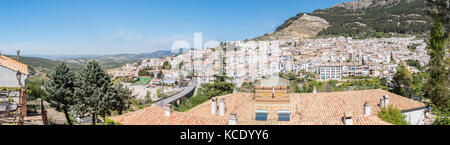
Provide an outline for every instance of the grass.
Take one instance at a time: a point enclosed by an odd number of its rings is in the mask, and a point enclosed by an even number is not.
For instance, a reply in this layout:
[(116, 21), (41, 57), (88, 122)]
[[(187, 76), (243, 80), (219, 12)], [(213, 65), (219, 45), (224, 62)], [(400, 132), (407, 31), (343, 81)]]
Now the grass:
[(145, 85), (149, 83), (151, 79), (152, 78), (146, 77), (138, 77), (138, 81), (132, 84), (135, 85)]

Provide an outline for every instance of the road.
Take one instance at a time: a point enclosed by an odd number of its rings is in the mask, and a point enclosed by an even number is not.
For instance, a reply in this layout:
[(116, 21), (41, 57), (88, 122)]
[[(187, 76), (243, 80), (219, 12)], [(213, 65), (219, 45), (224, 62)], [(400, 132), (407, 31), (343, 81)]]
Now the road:
[(160, 106), (161, 106), (161, 107), (166, 105), (167, 104), (171, 103), (183, 97), (184, 96), (185, 96), (191, 92), (195, 89), (196, 83), (192, 81), (190, 82), (189, 83), (187, 87), (186, 87), (180, 92), (172, 96), (167, 98), (154, 103), (155, 105)]

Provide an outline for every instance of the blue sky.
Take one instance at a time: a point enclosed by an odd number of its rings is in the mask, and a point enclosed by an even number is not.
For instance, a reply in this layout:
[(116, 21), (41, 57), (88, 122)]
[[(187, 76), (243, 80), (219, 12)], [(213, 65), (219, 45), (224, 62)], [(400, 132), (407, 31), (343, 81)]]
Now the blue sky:
[(198, 32), (203, 34), (203, 43), (210, 40), (221, 41), (241, 40), (258, 36), (271, 32), (286, 20), (300, 12), (311, 12), (318, 8), (323, 9), (348, 0), (0, 0), (0, 52), (4, 54), (14, 54), (17, 49), (21, 49), (23, 55), (73, 55), (94, 54), (92, 55), (127, 53), (148, 53), (157, 50), (169, 50), (174, 41), (181, 40), (192, 42), (194, 33)]

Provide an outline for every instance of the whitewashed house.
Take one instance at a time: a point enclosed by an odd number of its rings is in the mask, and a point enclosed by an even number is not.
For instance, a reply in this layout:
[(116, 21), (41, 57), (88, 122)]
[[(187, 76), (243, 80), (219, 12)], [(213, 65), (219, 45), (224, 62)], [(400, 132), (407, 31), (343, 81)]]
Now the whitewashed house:
[[(7, 89), (9, 91), (4, 91), (3, 92), (0, 96), (1, 102), (7, 102), (4, 100), (9, 98), (10, 97), (14, 99), (15, 104), (24, 104), (22, 110), (26, 110), (26, 96), (25, 91), (26, 90), (22, 89), (26, 84), (25, 80), (27, 79), (29, 73), (28, 71), (28, 67), (27, 65), (16, 60), (5, 56), (0, 54), (0, 88), (3, 90), (3, 89)], [(6, 105), (4, 106), (0, 105), (0, 111), (4, 111), (1, 109), (5, 109)], [(24, 111), (24, 116), (26, 116), (26, 111)]]

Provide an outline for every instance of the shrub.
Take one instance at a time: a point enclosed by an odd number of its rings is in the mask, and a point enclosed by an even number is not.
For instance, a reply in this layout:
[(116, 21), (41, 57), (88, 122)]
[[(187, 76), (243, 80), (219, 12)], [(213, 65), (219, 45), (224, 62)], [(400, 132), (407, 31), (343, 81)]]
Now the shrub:
[(105, 122), (104, 125), (123, 125), (119, 123), (114, 121), (115, 120), (108, 119), (110, 118), (105, 118)]
[(396, 125), (408, 125), (408, 123), (405, 119), (405, 117), (401, 112), (399, 109), (395, 108), (391, 105), (390, 104), (388, 108), (382, 107), (380, 113), (378, 115), (382, 120), (393, 124)]

